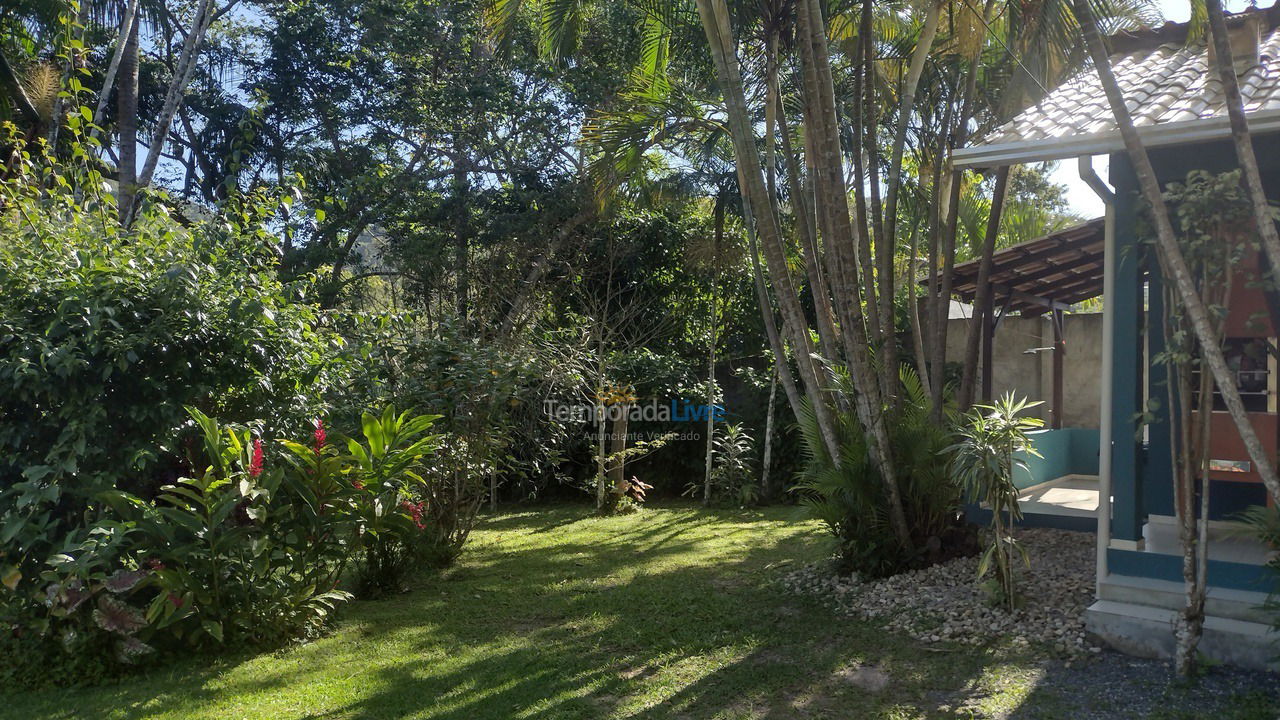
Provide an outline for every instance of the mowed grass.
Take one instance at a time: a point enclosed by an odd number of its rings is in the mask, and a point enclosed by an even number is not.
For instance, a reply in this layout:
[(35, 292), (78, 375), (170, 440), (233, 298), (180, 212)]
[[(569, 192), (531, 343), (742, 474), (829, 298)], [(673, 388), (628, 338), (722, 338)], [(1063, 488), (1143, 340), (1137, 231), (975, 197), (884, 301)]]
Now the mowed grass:
[(351, 604), (332, 633), (312, 643), (265, 654), (183, 661), (107, 687), (0, 696), (0, 716), (7, 718), (468, 718), (892, 718), (1021, 715), (1035, 706), (1054, 717), (1054, 697), (1033, 698), (1044, 665), (1037, 658), (979, 649), (932, 649), (834, 614), (819, 603), (782, 592), (776, 580), (791, 565), (819, 560), (826, 548), (821, 527), (797, 519), (793, 508), (719, 512), (672, 505), (625, 517), (597, 518), (582, 506), (559, 506), (486, 517), (455, 569), (422, 579), (412, 592), (389, 600)]

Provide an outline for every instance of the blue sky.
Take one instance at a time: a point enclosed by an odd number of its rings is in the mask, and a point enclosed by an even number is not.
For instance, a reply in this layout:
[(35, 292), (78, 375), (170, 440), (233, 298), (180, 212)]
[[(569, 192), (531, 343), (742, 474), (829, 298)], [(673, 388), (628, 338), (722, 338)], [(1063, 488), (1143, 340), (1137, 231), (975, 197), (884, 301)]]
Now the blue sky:
[[(1067, 200), (1073, 211), (1090, 218), (1100, 216), (1103, 212), (1102, 204), (1095, 194), (1078, 178), (1076, 162), (1066, 161), (1059, 164), (1053, 174), (1055, 181), (1068, 186)], [(1187, 20), (1190, 12), (1190, 4), (1188, 0), (1158, 0), (1158, 5), (1167, 20), (1182, 22)], [(1248, 6), (1247, 0), (1224, 0), (1224, 5), (1229, 12), (1238, 11)], [(1095, 158), (1095, 167), (1105, 179), (1106, 157)], [(1276, 0), (1259, 0), (1258, 5), (1262, 7), (1268, 7), (1274, 4)]]

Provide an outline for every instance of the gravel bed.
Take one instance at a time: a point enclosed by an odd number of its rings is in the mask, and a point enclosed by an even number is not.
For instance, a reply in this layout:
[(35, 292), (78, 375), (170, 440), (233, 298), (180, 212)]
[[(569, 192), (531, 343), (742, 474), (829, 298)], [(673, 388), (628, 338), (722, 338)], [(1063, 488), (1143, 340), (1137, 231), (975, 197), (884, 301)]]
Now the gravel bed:
[(828, 564), (807, 565), (784, 576), (782, 582), (789, 591), (822, 597), (846, 615), (870, 621), (928, 643), (947, 642), (977, 645), (999, 640), (1022, 646), (1037, 645), (1069, 659), (1102, 652), (1087, 640), (1082, 614), (1094, 596), (1096, 542), (1091, 534), (1039, 528), (1019, 528), (1014, 533), (1030, 558), (1030, 569), (1020, 564), (1016, 583), (1024, 602), (1014, 613), (991, 605), (976, 579), (978, 557), (960, 558), (939, 565), (878, 580), (863, 581), (855, 577), (838, 577)]
[[(1022, 719), (1125, 720), (1132, 718), (1280, 718), (1280, 675), (1231, 667), (1211, 666), (1191, 682), (1176, 679), (1169, 661), (1133, 658), (1094, 645), (1084, 633), (1083, 612), (1094, 599), (1096, 538), (1091, 534), (1039, 528), (1019, 528), (1014, 533), (1030, 557), (1030, 569), (1021, 566), (1017, 580), (1024, 604), (1012, 613), (992, 606), (976, 579), (977, 558), (960, 558), (937, 566), (875, 581), (837, 576), (829, 563), (804, 566), (784, 575), (781, 581), (789, 591), (821, 598), (847, 616), (859, 618), (924, 642), (1025, 647), (1044, 654), (1029, 680), (1030, 693), (1016, 710), (997, 717)], [(939, 709), (960, 716), (981, 717), (982, 691), (971, 688), (939, 697)]]

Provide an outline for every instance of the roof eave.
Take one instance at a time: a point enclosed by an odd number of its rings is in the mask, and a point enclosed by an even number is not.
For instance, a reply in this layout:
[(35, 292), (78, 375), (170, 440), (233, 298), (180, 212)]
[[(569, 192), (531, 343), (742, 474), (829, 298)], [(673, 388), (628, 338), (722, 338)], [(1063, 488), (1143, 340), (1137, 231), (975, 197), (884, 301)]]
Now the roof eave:
[[(1119, 131), (1109, 131), (1102, 133), (977, 146), (956, 150), (953, 157), (957, 168), (980, 169), (1035, 162), (1040, 162), (1111, 153), (1125, 150)], [(1230, 125), (1228, 116), (1160, 124), (1138, 128), (1139, 136), (1147, 147), (1163, 147), (1230, 138)], [(1248, 114), (1250, 132), (1260, 133), (1280, 130), (1280, 110), (1267, 110)]]

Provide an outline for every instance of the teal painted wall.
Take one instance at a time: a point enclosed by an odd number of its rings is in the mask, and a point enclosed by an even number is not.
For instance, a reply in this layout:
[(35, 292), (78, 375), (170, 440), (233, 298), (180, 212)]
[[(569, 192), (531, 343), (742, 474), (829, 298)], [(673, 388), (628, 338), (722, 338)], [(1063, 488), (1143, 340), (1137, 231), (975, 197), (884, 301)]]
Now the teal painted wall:
[[(1137, 540), (1148, 514), (1173, 515), (1170, 422), (1165, 369), (1157, 364), (1148, 367), (1143, 361), (1143, 337), (1148, 316), (1154, 324), (1146, 350), (1154, 357), (1164, 350), (1165, 340), (1159, 322), (1162, 312), (1162, 285), (1155, 261), (1136, 238), (1136, 225), (1141, 203), (1135, 176), (1125, 153), (1111, 155), (1110, 180), (1116, 191), (1115, 215), (1116, 273), (1116, 297), (1107, 299), (1116, 313), (1113, 335), (1112, 434), (1113, 538)], [(1181, 181), (1193, 168), (1219, 172), (1235, 169), (1235, 153), (1229, 141), (1152, 150), (1151, 160), (1162, 183)], [(1181, 581), (1180, 557), (1110, 549), (1107, 562), (1113, 574)], [(1263, 567), (1210, 560), (1209, 581), (1214, 586), (1270, 592), (1277, 579)], [(1210, 496), (1211, 516), (1218, 518), (1233, 514), (1248, 504), (1266, 501), (1257, 486), (1240, 483), (1214, 483)], [(1280, 135), (1255, 136), (1255, 146), (1264, 179), (1280, 178)], [(1139, 413), (1148, 412), (1147, 444), (1141, 442)], [(1155, 401), (1144, 409), (1142, 395), (1144, 387)], [(1145, 274), (1151, 275), (1148, 291), (1144, 295), (1143, 283)]]
[(1026, 463), (1026, 467), (1015, 468), (1014, 481), (1017, 488), (1026, 488), (1071, 474), (1098, 475), (1099, 430), (1086, 428), (1063, 428), (1052, 430), (1044, 430), (1031, 433), (1032, 446), (1041, 457), (1035, 457), (1021, 452), (1017, 456)]

